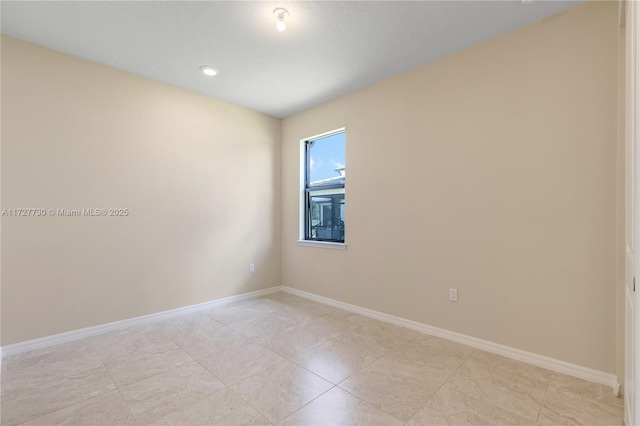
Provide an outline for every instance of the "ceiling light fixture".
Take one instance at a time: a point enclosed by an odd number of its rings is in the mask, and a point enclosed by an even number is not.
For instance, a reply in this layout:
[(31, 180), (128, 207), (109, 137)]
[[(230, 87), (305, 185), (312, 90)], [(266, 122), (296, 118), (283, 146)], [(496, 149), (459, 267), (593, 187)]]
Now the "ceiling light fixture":
[(288, 15), (288, 11), (286, 9), (282, 8), (278, 8), (274, 9), (273, 13), (277, 20), (276, 28), (280, 31), (284, 31), (286, 27), (285, 20), (285, 19)]
[(210, 76), (215, 76), (219, 74), (219, 70), (211, 66), (201, 66), (200, 69), (205, 75)]

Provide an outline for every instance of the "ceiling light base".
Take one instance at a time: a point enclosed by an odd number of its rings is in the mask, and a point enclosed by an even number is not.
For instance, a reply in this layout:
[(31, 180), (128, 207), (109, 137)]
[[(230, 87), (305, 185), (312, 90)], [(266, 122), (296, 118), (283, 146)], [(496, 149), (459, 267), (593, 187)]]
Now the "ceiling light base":
[(273, 15), (276, 17), (277, 21), (276, 27), (279, 31), (283, 31), (286, 27), (285, 20), (289, 14), (287, 10), (283, 8), (277, 8), (273, 10)]

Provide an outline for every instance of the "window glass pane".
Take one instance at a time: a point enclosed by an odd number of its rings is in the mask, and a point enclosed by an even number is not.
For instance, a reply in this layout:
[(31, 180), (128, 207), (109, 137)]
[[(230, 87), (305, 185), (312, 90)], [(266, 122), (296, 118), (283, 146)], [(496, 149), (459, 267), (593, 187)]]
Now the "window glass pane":
[(309, 179), (309, 187), (324, 185), (340, 184), (344, 185), (345, 179), (345, 133), (341, 132), (309, 142), (309, 163), (308, 167)]
[(339, 194), (319, 195), (310, 194), (310, 230), (310, 238), (319, 240), (344, 241), (344, 193)]

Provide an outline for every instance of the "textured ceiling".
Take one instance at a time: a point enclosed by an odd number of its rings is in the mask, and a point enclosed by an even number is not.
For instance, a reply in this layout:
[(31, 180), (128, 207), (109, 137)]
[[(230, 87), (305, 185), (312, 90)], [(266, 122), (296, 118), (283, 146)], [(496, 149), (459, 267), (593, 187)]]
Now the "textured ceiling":
[[(282, 118), (391, 76), (447, 54), (572, 7), (580, 1), (538, 1), (524, 4), (519, 0), (493, 1), (353, 1), (349, 2), (317, 1), (297, 2), (247, 1), (226, 2), (216, 1), (3, 1), (1, 5), (2, 33), (80, 57)], [(286, 32), (277, 32), (272, 11), (275, 7), (285, 7), (289, 12)], [(216, 66), (222, 73), (214, 78), (204, 76), (198, 68), (204, 64)]]

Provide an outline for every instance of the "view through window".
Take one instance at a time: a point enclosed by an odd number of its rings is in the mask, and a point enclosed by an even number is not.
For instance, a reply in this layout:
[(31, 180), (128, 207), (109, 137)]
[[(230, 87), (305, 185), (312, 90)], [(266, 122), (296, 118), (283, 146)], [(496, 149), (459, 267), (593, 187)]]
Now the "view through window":
[(346, 177), (345, 162), (345, 132), (342, 130), (308, 140), (304, 142), (305, 156), (305, 240), (336, 242), (343, 243), (345, 234), (345, 181)]

